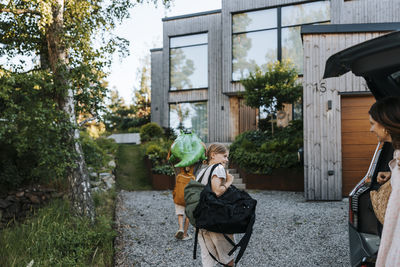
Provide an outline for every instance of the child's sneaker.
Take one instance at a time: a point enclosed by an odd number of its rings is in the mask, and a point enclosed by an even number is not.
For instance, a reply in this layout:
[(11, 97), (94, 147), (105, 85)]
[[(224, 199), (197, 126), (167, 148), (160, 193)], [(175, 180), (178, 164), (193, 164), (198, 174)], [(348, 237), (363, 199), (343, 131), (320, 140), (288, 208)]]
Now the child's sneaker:
[(184, 231), (182, 230), (178, 230), (175, 235), (176, 238), (182, 240), (184, 235)]
[(192, 239), (192, 236), (189, 234), (181, 239), (184, 241)]

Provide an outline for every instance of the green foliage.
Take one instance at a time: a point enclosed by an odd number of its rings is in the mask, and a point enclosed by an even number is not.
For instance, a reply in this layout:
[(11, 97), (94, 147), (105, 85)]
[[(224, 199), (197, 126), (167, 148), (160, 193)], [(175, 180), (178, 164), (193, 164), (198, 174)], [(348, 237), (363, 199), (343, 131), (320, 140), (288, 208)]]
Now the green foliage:
[(141, 142), (144, 142), (152, 140), (163, 137), (163, 130), (157, 123), (151, 122), (142, 126), (140, 130), (140, 134)]
[(161, 166), (156, 166), (152, 168), (152, 172), (156, 174), (165, 174), (171, 176), (175, 174), (174, 171), (173, 167), (170, 165), (159, 165)]
[(97, 170), (103, 166), (104, 166), (106, 154), (95, 141), (92, 137), (91, 137), (85, 132), (81, 132), (80, 136), (82, 148), (84, 153), (85, 160), (88, 166), (91, 166)]
[(80, 135), (80, 139), (85, 159), (87, 165), (94, 168), (94, 170), (99, 170), (103, 167), (107, 165), (107, 164), (112, 158), (109, 154), (115, 154), (117, 150), (118, 146), (113, 139), (109, 139), (102, 137), (94, 139), (86, 132), (81, 131)]
[(150, 122), (150, 113), (142, 114), (140, 112), (135, 105), (127, 106), (124, 103), (123, 99), (119, 97), (118, 92), (114, 91), (111, 94), (111, 103), (108, 107), (108, 112), (104, 116), (104, 121), (107, 131), (112, 132), (124, 133), (127, 132), (139, 132), (141, 126), (145, 124)]
[(174, 170), (167, 160), (167, 156), (173, 141), (174, 140), (170, 140), (160, 139), (141, 144), (142, 148), (145, 152), (145, 156), (147, 156), (151, 161), (153, 166), (152, 171), (154, 173), (172, 175), (174, 172)]
[(97, 220), (93, 226), (87, 218), (78, 218), (71, 215), (70, 212), (69, 202), (65, 200), (55, 200), (49, 205), (39, 210), (34, 216), (23, 223), (10, 228), (3, 229), (0, 238), (0, 261), (2, 266), (27, 266), (30, 261), (34, 260), (33, 266), (111, 266), (113, 258), (113, 240), (117, 234), (112, 227), (113, 211), (115, 196), (114, 192), (93, 195), (96, 205)]
[(0, 72), (0, 144), (1, 148), (0, 153), (0, 188), (13, 188), (26, 183), (42, 181), (47, 182), (51, 180), (62, 179), (66, 169), (72, 165), (74, 155), (68, 141), (67, 134), (72, 128), (65, 113), (59, 110), (56, 103), (49, 97), (53, 94), (54, 86), (51, 82), (51, 77), (46, 71), (35, 71), (28, 75)]
[(298, 161), (297, 150), (303, 146), (303, 125), (302, 120), (295, 120), (290, 122), (289, 126), (278, 130), (277, 130), (273, 136), (270, 131), (251, 131), (245, 132), (237, 136), (235, 140), (230, 147), (230, 160), (248, 172), (255, 173), (271, 173), (272, 169), (283, 168), (294, 168), (302, 166)]
[[(76, 123), (71, 119), (82, 114), (99, 117), (104, 107), (103, 100), (108, 90), (105, 82), (106, 72), (111, 65), (113, 54), (117, 51), (121, 57), (128, 54), (128, 41), (110, 33), (121, 21), (129, 16), (131, 7), (144, 0), (129, 1), (125, 0), (105, 1), (76, 0), (72, 1), (63, 1), (65, 5), (61, 10), (56, 1), (41, 0), (23, 1), (12, 0), (8, 1), (0, 1), (0, 55), (6, 63), (0, 66), (0, 146), (7, 149), (0, 151), (0, 186), (1, 190), (32, 182), (64, 179), (67, 170), (72, 168), (76, 158), (70, 133)], [(75, 114), (66, 113), (63, 109), (67, 103), (66, 95), (71, 90), (75, 101)], [(138, 127), (140, 123), (131, 123), (125, 128)], [(58, 24), (54, 16), (58, 11), (61, 19)], [(169, 0), (162, 0), (163, 4), (168, 5)], [(24, 59), (16, 62), (17, 55)], [(92, 143), (91, 149), (96, 150)], [(156, 3), (156, 0), (146, 1)]]
[(263, 107), (265, 111), (271, 114), (272, 116), (275, 115), (276, 111), (282, 108), (284, 103), (293, 103), (302, 97), (302, 86), (297, 81), (298, 74), (293, 64), (285, 61), (280, 62), (276, 61), (277, 62), (268, 64), (265, 74), (262, 70), (258, 69), (253, 73), (251, 73), (247, 79), (241, 80), (242, 85), (246, 88), (243, 94), (247, 105), (251, 107), (258, 108)]

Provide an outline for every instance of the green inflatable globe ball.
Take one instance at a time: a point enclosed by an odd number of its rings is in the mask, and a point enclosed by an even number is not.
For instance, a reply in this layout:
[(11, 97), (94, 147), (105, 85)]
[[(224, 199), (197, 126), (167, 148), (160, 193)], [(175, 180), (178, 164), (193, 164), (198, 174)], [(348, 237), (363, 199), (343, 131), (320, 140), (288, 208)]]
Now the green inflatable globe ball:
[(186, 167), (190, 166), (194, 164), (200, 160), (206, 160), (205, 152), (205, 148), (200, 138), (194, 133), (186, 134), (181, 131), (180, 135), (175, 139), (171, 147), (171, 156), (170, 161), (177, 159), (181, 161), (174, 165), (176, 167)]

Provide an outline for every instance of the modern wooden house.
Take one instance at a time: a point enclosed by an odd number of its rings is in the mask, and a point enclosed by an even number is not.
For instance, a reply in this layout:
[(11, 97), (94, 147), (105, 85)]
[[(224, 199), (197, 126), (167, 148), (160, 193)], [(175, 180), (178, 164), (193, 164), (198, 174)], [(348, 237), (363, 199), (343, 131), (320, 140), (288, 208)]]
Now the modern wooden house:
[(231, 142), (241, 132), (256, 128), (257, 120), (263, 114), (245, 105), (239, 93), (244, 90), (239, 82), (258, 66), (262, 68), (268, 63), (275, 60), (291, 59), (296, 65), (303, 77), (303, 104), (295, 103), (286, 109), (286, 118), (304, 118), (305, 197), (310, 200), (340, 200), (365, 173), (377, 140), (369, 131), (367, 110), (373, 100), (363, 80), (351, 74), (338, 78), (322, 79), (326, 59), (331, 55), (345, 48), (400, 28), (400, 1), (396, 0), (341, 0), (319, 1), (277, 0), (222, 0), (222, 9), (218, 10), (167, 18), (163, 18), (163, 48), (151, 49), (152, 90), (151, 119), (162, 126), (176, 128), (182, 126), (195, 132), (206, 142)]

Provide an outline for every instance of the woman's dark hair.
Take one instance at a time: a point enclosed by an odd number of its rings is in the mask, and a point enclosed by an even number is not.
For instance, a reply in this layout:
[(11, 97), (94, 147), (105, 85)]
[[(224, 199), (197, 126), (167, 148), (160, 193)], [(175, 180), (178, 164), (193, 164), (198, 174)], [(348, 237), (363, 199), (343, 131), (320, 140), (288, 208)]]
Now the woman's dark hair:
[(370, 107), (369, 113), (373, 119), (385, 128), (390, 135), (392, 139), (392, 144), (395, 149), (400, 149), (400, 97), (390, 96), (392, 97), (387, 97), (379, 100)]

